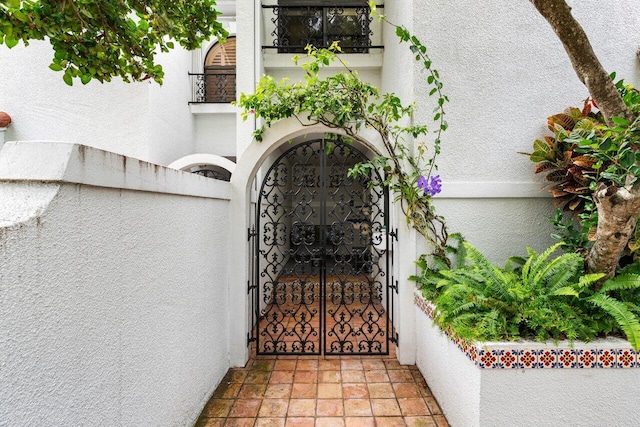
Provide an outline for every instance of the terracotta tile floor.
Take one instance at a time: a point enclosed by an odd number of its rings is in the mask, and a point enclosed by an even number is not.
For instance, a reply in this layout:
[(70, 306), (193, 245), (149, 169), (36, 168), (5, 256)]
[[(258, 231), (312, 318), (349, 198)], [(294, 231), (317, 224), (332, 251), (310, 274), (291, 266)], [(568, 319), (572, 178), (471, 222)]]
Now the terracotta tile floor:
[(449, 426), (417, 367), (399, 365), (393, 353), (388, 356), (367, 357), (353, 356), (257, 356), (249, 360), (246, 367), (230, 369), (203, 410), (195, 426), (271, 426), (275, 427), (290, 426), (366, 427), (401, 426)]

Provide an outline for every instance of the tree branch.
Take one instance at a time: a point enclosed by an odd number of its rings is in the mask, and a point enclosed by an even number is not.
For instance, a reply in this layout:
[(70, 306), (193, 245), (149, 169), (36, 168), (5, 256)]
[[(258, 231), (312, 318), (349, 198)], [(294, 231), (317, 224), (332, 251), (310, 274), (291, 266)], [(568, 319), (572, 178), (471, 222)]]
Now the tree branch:
[(636, 117), (626, 106), (607, 73), (596, 56), (584, 30), (571, 14), (571, 9), (564, 0), (530, 0), (539, 13), (546, 19), (562, 43), (576, 73), (581, 82), (586, 86), (602, 113), (608, 125), (612, 125), (611, 118), (617, 116), (632, 121)]

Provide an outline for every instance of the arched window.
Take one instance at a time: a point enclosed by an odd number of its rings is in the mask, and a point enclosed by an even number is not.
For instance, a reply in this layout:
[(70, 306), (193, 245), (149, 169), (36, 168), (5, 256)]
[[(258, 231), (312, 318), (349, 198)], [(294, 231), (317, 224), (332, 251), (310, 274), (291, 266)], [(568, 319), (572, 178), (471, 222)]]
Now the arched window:
[(236, 41), (235, 37), (230, 37), (223, 43), (217, 43), (211, 47), (206, 56), (204, 65), (205, 83), (205, 102), (216, 103), (229, 103), (235, 100), (236, 84)]

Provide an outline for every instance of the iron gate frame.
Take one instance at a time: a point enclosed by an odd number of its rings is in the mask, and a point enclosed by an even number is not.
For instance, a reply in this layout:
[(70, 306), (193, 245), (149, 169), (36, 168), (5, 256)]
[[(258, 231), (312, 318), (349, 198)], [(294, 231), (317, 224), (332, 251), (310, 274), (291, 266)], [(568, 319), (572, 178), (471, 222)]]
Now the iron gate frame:
[[(395, 306), (395, 296), (398, 292), (397, 282), (393, 277), (393, 244), (397, 237), (397, 233), (391, 230), (389, 190), (387, 186), (377, 185), (377, 195), (383, 199), (377, 214), (383, 220), (381, 237), (384, 241), (384, 271), (380, 266), (378, 258), (378, 275), (384, 279), (379, 281), (384, 288), (381, 292), (384, 296), (380, 303), (383, 310), (377, 314), (385, 314), (383, 341), (380, 345), (381, 351), (371, 351), (372, 344), (369, 340), (369, 351), (357, 351), (361, 343), (355, 340), (351, 351), (344, 351), (344, 340), (339, 352), (327, 349), (328, 337), (335, 327), (330, 330), (327, 325), (327, 318), (331, 316), (328, 312), (326, 299), (327, 295), (327, 238), (328, 223), (327, 216), (329, 207), (327, 197), (331, 177), (328, 173), (328, 155), (327, 144), (331, 144), (334, 148), (345, 149), (359, 157), (359, 162), (369, 161), (368, 157), (360, 150), (338, 138), (332, 139), (313, 139), (298, 144), (284, 151), (269, 167), (260, 185), (254, 213), (254, 225), (248, 231), (251, 253), (250, 279), (248, 283), (248, 296), (250, 303), (250, 331), (247, 338), (248, 344), (255, 342), (256, 355), (367, 355), (376, 356), (389, 354), (391, 344), (399, 341), (393, 322)], [(265, 186), (270, 175), (290, 153), (305, 148), (313, 149), (315, 144), (319, 144), (317, 151), (319, 158), (318, 184), (320, 204), (319, 211), (319, 239), (321, 246), (321, 258), (318, 265), (317, 284), (319, 289), (318, 300), (318, 330), (317, 349), (313, 346), (311, 351), (307, 351), (304, 347), (296, 351), (287, 351), (286, 342), (284, 351), (278, 351), (276, 344), (268, 351), (261, 349), (260, 340), (261, 333), (258, 329), (265, 314), (261, 308), (261, 292), (260, 277), (264, 271), (261, 267), (261, 251), (259, 237), (264, 236), (261, 231), (262, 201)], [(373, 170), (374, 178), (378, 183), (382, 181), (379, 171)], [(375, 244), (371, 236), (365, 250), (370, 250)], [(342, 302), (345, 296), (345, 283), (340, 283)], [(303, 261), (305, 265), (311, 265), (318, 260), (311, 259)], [(374, 290), (373, 283), (369, 282), (371, 300)], [(292, 314), (296, 314), (301, 305), (308, 305), (302, 302)], [(291, 248), (288, 255), (298, 255)], [(288, 179), (294, 179), (288, 175), (293, 173), (291, 169), (287, 174)], [(289, 231), (289, 245), (293, 240)], [(350, 206), (354, 203), (352, 195)], [(276, 293), (275, 284), (272, 292)], [(352, 270), (349, 274), (358, 273)], [(348, 255), (354, 255), (352, 250)]]

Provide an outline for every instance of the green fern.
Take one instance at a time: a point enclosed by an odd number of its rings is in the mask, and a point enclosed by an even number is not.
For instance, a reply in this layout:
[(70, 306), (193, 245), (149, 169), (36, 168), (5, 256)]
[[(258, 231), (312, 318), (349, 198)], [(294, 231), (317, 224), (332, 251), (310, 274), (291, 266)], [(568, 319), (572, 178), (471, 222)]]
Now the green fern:
[(603, 310), (615, 319), (615, 320), (625, 334), (627, 339), (636, 351), (640, 348), (640, 322), (637, 316), (630, 311), (625, 304), (603, 293), (598, 293), (586, 299), (587, 301)]
[(625, 290), (640, 289), (640, 274), (623, 274), (615, 277), (606, 281), (601, 288), (600, 292), (607, 292), (619, 290)]
[[(425, 259), (418, 262), (423, 274), (414, 277), (421, 285), (424, 296), (436, 304), (435, 320), (442, 328), (461, 338), (469, 340), (513, 340), (521, 338), (534, 338), (540, 340), (563, 339), (588, 341), (596, 337), (613, 333), (624, 333), (634, 348), (640, 348), (640, 265), (629, 266), (618, 276), (605, 282), (597, 292), (594, 285), (602, 278), (602, 274), (583, 274), (584, 262), (580, 254), (570, 253), (553, 256), (563, 243), (554, 245), (539, 254), (531, 248), (527, 248), (528, 257), (524, 259), (510, 259), (503, 268), (496, 267), (476, 248), (462, 240), (450, 248), (452, 256), (465, 255), (455, 261), (456, 268), (429, 268)], [(522, 266), (514, 268), (510, 263), (516, 263)]]

